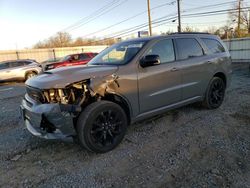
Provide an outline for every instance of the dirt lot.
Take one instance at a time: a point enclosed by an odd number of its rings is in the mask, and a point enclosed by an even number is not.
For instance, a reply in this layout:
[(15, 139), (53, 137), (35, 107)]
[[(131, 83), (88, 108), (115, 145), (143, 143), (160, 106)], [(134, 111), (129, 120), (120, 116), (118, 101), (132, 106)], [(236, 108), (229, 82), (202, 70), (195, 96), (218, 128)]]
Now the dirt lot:
[(48, 141), (33, 137), (20, 123), (18, 109), (21, 99), (25, 91), (23, 84), (19, 84), (0, 86), (0, 174), (0, 187), (250, 187), (250, 73), (246, 70), (240, 71), (234, 71), (231, 87), (228, 89), (226, 98), (222, 107), (216, 110), (208, 110), (192, 105), (171, 111), (163, 116), (134, 125), (130, 126), (125, 139), (119, 147), (107, 154), (93, 154), (72, 143), (71, 140), (65, 141)]

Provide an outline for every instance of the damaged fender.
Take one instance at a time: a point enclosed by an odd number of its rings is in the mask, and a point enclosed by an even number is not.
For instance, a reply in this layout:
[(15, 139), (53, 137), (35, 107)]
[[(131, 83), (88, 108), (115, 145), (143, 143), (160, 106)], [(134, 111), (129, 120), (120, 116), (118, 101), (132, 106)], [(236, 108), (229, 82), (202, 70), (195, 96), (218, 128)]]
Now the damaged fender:
[(104, 97), (106, 93), (116, 93), (117, 89), (117, 87), (120, 87), (118, 80), (119, 76), (115, 75), (117, 74), (113, 74), (109, 76), (108, 75), (105, 79), (98, 77), (99, 78), (93, 77), (90, 79), (89, 88), (91, 92), (91, 96), (96, 96), (98, 94), (103, 97)]

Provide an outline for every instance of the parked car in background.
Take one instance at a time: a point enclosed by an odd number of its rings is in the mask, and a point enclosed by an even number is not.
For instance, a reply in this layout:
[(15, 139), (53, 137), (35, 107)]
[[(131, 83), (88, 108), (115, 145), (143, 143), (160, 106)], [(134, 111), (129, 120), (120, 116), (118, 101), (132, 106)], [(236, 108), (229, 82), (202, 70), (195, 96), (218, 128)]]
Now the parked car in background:
[(43, 70), (45, 70), (47, 65), (50, 65), (54, 63), (58, 62), (63, 58), (51, 58), (49, 59), (48, 59), (44, 61), (40, 62), (41, 66), (42, 66)]
[(50, 65), (50, 63), (45, 66), (44, 70), (50, 70), (56, 68), (67, 66), (83, 65), (88, 63), (91, 59), (97, 55), (99, 53), (94, 53), (88, 52), (90, 53), (84, 53), (74, 54), (68, 55), (63, 58), (57, 62), (51, 63)]
[(45, 64), (54, 63), (59, 61), (63, 58), (51, 58), (49, 59), (48, 59), (44, 61), (43, 61), (39, 64)]
[(117, 146), (122, 140), (129, 124), (142, 120), (191, 103), (200, 102), (208, 109), (217, 109), (223, 102), (226, 89), (230, 84), (231, 76), (231, 57), (225, 46), (217, 36), (203, 33), (182, 33), (165, 36), (159, 36), (129, 40), (114, 45), (104, 50), (89, 62), (87, 66), (64, 68), (48, 71), (26, 82), (27, 92), (21, 106), (21, 110), (26, 127), (33, 134), (40, 137), (49, 139), (62, 138), (70, 136), (77, 136), (81, 145), (91, 151), (103, 153), (111, 150)]
[(0, 63), (0, 82), (9, 81), (14, 81), (23, 80), (21, 81), (27, 80), (32, 77), (35, 76), (41, 72), (42, 72), (42, 68), (41, 65), (34, 60), (24, 59), (26, 60), (19, 60), (5, 61)]

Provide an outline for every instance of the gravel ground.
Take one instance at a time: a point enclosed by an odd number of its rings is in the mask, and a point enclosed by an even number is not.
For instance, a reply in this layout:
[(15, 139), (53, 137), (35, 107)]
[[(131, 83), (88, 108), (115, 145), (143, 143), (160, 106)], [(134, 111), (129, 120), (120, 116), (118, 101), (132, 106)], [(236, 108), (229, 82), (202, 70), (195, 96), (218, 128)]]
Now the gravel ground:
[(123, 142), (114, 150), (105, 154), (97, 154), (91, 153), (74, 144), (71, 140), (59, 141), (48, 141), (34, 137), (20, 125), (18, 107), (25, 90), (22, 84), (0, 86), (0, 174), (0, 187), (250, 187), (250, 85), (250, 73), (246, 70), (238, 70), (234, 72), (231, 86), (227, 91), (226, 99), (221, 107), (215, 110), (207, 110), (195, 105), (190, 105), (167, 113), (161, 116), (130, 126)]

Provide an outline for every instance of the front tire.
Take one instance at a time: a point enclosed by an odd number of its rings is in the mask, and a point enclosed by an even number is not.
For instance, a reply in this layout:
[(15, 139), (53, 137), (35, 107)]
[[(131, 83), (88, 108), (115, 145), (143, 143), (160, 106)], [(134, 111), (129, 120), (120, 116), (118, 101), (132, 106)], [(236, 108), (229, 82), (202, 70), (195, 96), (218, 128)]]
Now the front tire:
[(25, 80), (27, 80), (37, 75), (37, 73), (33, 72), (28, 72), (25, 77)]
[(127, 117), (123, 109), (117, 104), (112, 102), (106, 101), (99, 101), (93, 103), (86, 107), (84, 111), (80, 115), (77, 122), (77, 132), (80, 144), (88, 150), (93, 152), (100, 153), (104, 153), (109, 151), (113, 149), (118, 146), (124, 137), (127, 127), (128, 122)]
[(223, 102), (225, 94), (226, 87), (225, 83), (221, 78), (217, 77), (213, 77), (209, 84), (209, 85), (206, 92), (204, 101), (203, 102), (203, 106), (209, 109), (215, 109), (219, 107), (220, 107)]

